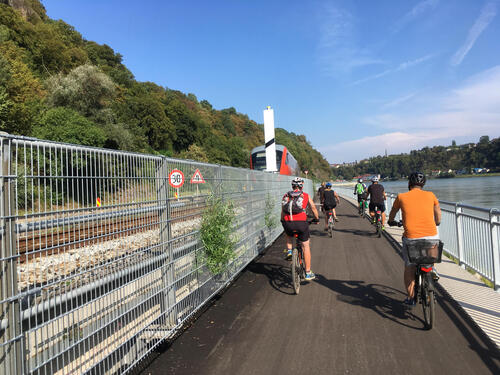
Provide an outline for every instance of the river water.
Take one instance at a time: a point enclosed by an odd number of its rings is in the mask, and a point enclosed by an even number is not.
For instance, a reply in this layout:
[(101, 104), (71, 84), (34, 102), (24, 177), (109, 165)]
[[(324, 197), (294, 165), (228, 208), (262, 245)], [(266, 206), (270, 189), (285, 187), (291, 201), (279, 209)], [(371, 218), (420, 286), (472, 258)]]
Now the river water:
[[(492, 176), (490, 177), (472, 177), (462, 178), (432, 179), (427, 181), (424, 190), (432, 190), (439, 200), (451, 202), (459, 202), (485, 208), (496, 208), (500, 209), (500, 176)], [(399, 193), (408, 191), (407, 181), (383, 181), (382, 184), (387, 192)]]

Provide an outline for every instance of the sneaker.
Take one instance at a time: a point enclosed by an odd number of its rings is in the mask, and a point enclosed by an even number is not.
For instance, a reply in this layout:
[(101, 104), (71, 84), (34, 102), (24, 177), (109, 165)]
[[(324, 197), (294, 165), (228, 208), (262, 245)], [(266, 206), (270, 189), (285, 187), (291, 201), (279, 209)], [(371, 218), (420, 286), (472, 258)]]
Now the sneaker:
[(382, 225), (381, 230), (385, 231), (385, 226)]
[(333, 219), (336, 221), (334, 222), (339, 222), (339, 219), (337, 218)]
[(292, 250), (287, 250), (286, 258), (291, 258), (292, 256)]
[(308, 281), (314, 280), (316, 278), (315, 274), (311, 271), (309, 272), (307, 272), (305, 276), (305, 280)]
[(405, 299), (403, 303), (406, 307), (411, 308), (413, 308), (416, 304), (415, 300), (414, 299), (406, 298)]
[(438, 281), (440, 277), (437, 271), (433, 265), (432, 268), (431, 275), (434, 281)]

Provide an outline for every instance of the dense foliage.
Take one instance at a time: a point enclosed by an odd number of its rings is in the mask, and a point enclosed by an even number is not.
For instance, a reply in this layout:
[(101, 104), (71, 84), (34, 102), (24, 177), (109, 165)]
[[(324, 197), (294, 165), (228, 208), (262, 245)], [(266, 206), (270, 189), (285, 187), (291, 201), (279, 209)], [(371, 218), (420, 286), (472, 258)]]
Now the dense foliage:
[[(206, 100), (199, 101), (194, 94), (188, 94), (162, 87), (150, 82), (138, 82), (122, 63), (122, 56), (108, 46), (85, 40), (73, 27), (60, 20), (56, 21), (47, 17), (43, 5), (37, 0), (0, 0), (0, 130), (10, 133), (95, 146), (168, 155), (241, 167), (249, 167), (250, 149), (264, 143), (263, 127), (232, 108), (217, 110)], [(328, 164), (321, 154), (313, 149), (304, 136), (277, 129), (277, 141), (289, 148), (299, 162), (301, 168), (320, 178), (325, 178), (331, 173)]]
[(233, 226), (236, 216), (233, 205), (231, 201), (223, 201), (221, 197), (213, 195), (208, 199), (208, 204), (202, 216), (202, 220), (200, 230), (200, 237), (204, 247), (204, 259), (210, 272), (215, 275), (222, 273), (227, 267), (230, 261), (235, 258), (235, 246), (237, 241), (234, 235), (234, 230)]
[(356, 176), (366, 174), (379, 174), (383, 177), (396, 178), (407, 176), (413, 171), (417, 170), (422, 171), (429, 175), (436, 174), (446, 174), (451, 170), (450, 174), (461, 173), (471, 173), (474, 168), (487, 168), (494, 172), (500, 171), (500, 137), (490, 140), (488, 136), (482, 136), (477, 144), (471, 143), (458, 146), (453, 142), (449, 147), (439, 146), (430, 148), (426, 147), (420, 150), (413, 150), (408, 154), (404, 154), (374, 157), (351, 165), (343, 165), (338, 168), (333, 168), (333, 175), (346, 179), (350, 179)]

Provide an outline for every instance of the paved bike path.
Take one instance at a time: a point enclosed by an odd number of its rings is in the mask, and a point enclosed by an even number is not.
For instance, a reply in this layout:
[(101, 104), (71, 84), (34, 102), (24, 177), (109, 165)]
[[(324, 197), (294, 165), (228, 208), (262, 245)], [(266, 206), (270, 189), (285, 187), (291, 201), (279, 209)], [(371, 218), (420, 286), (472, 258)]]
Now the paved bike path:
[(337, 210), (340, 220), (337, 224), (333, 240), (322, 230), (324, 225), (312, 226), (313, 271), (319, 276), (310, 284), (303, 284), (299, 295), (294, 295), (290, 281), (289, 262), (283, 259), (284, 238), (280, 237), (263, 256), (251, 264), (225, 293), (216, 301), (174, 342), (161, 348), (156, 359), (144, 370), (142, 374), (295, 374), (304, 373), (327, 374), (415, 374), (419, 373), (488, 374), (500, 374), (500, 353), (473, 323), (455, 309), (455, 302), (439, 294), (435, 328), (430, 331), (424, 330), (421, 306), (407, 312), (400, 303), (404, 298), (402, 282), (404, 262), (385, 238), (375, 238), (374, 229), (367, 221), (357, 216), (354, 207), (343, 200)]

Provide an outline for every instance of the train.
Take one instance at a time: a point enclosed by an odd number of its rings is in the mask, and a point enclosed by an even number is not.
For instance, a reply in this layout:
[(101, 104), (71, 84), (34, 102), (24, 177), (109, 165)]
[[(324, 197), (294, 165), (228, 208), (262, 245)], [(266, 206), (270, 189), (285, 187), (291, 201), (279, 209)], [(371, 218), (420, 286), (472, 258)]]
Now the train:
[[(300, 169), (297, 161), (284, 145), (276, 144), (276, 164), (279, 169), (279, 174), (286, 175), (299, 175)], [(251, 153), (250, 162), (250, 169), (261, 170), (266, 170), (266, 157), (265, 146), (259, 146), (252, 149)]]

